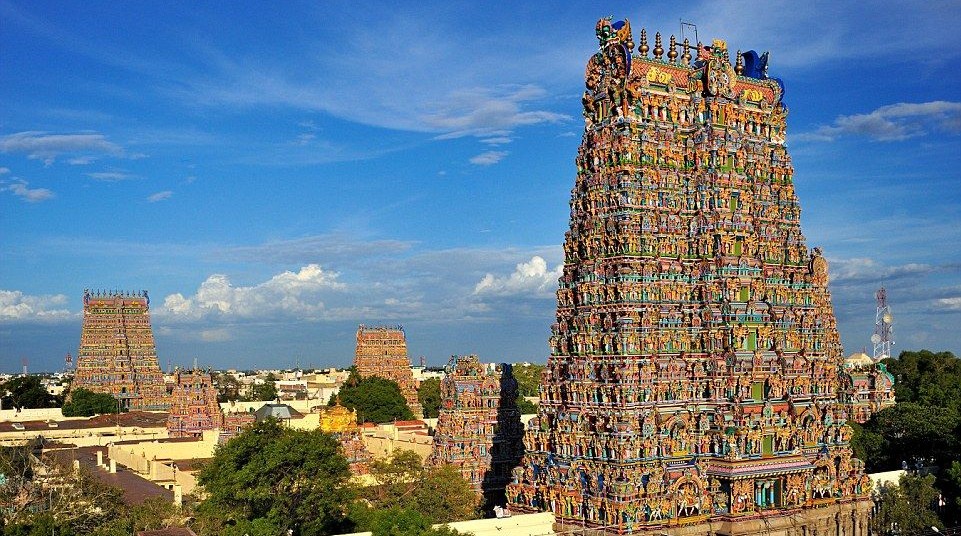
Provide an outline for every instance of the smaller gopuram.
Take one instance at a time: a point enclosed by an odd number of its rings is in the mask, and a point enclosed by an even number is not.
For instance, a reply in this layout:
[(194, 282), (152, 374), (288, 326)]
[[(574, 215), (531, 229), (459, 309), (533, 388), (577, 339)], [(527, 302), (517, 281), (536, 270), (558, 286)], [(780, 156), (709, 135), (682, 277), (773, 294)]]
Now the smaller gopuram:
[(858, 423), (864, 423), (875, 413), (881, 410), (895, 405), (894, 377), (886, 368), (884, 363), (876, 362), (869, 356), (863, 352), (859, 352), (845, 358), (844, 365), (842, 399), (846, 408), (848, 418)]
[(319, 427), (322, 431), (334, 435), (340, 443), (342, 452), (348, 460), (351, 472), (356, 475), (368, 474), (372, 456), (363, 441), (361, 432), (358, 426), (356, 410), (350, 409), (340, 405), (339, 401), (333, 406), (316, 410), (320, 413)]
[(433, 466), (454, 465), (484, 500), (483, 508), (488, 509), (505, 504), (504, 489), (509, 482), (512, 468), (519, 464), (523, 453), (523, 431), (517, 406), (518, 386), (510, 364), (484, 365), (473, 355), (451, 357), (446, 367), (446, 375), (441, 382), (441, 404), (432, 451), (426, 463)]
[(83, 315), (81, 341), (76, 360), (76, 370), (72, 388), (84, 388), (94, 392), (112, 394), (125, 410), (161, 410), (170, 407), (162, 372), (159, 365), (149, 315), (149, 298), (146, 291), (137, 292), (95, 291), (85, 290), (83, 300)]
[(401, 326), (384, 326), (370, 327), (361, 324), (357, 331), (357, 341), (354, 364), (360, 377), (376, 376), (396, 382), (415, 418), (423, 418), (423, 410), (419, 402), (416, 382), (413, 377), (408, 356), (405, 332)]
[(217, 399), (217, 390), (214, 386), (210, 373), (195, 369), (187, 371), (177, 370), (174, 375), (174, 384), (170, 399), (170, 407), (167, 425), (169, 437), (201, 437), (204, 431), (222, 428), (223, 418)]

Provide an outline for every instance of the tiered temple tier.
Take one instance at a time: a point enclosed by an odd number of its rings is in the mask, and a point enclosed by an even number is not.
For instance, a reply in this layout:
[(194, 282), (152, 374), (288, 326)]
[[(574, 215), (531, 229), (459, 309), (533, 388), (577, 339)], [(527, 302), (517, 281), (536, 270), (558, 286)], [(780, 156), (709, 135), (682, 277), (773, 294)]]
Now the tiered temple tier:
[(146, 293), (113, 293), (85, 291), (83, 321), (80, 346), (78, 353), (74, 388), (85, 388), (95, 392), (107, 393), (117, 397), (121, 404), (130, 409), (166, 409), (169, 405), (162, 373), (159, 366), (149, 315), (149, 300)]
[(405, 333), (402, 327), (369, 327), (360, 325), (357, 332), (357, 341), (354, 364), (361, 377), (376, 376), (391, 380), (397, 383), (415, 418), (423, 418), (423, 409), (419, 402), (416, 382), (413, 377), (408, 356)]
[[(756, 54), (739, 55), (732, 67), (725, 44), (686, 46), (680, 59), (673, 36), (667, 59), (658, 33), (652, 60), (645, 33), (635, 54), (629, 23), (598, 22), (599, 51), (588, 63), (584, 98), (585, 131), (576, 161), (577, 175), (571, 197), (570, 229), (564, 240), (565, 262), (557, 293), (557, 316), (549, 342), (552, 351), (541, 382), (539, 415), (527, 425), (525, 462), (506, 491), (513, 508), (524, 511), (552, 510), (562, 524), (587, 525), (615, 532), (646, 531), (713, 520), (729, 522), (852, 500), (863, 517), (870, 484), (860, 461), (852, 458), (844, 404), (840, 404), (842, 351), (827, 285), (827, 264), (819, 250), (808, 251), (800, 226), (800, 208), (794, 191), (792, 163), (784, 145), (786, 112), (780, 82), (767, 76)], [(860, 516), (844, 532), (860, 536), (865, 529)]]

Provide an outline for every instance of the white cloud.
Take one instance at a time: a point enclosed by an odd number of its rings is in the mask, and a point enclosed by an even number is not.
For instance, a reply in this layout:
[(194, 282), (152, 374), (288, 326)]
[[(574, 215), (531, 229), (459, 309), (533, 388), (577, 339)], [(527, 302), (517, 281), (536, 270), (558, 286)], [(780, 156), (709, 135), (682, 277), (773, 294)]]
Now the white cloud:
[(482, 165), (484, 166), (496, 164), (506, 157), (509, 153), (505, 151), (488, 151), (477, 155), (469, 159), (470, 163), (477, 165)]
[(800, 141), (832, 141), (843, 136), (858, 136), (880, 141), (898, 141), (940, 131), (956, 134), (961, 133), (961, 102), (933, 101), (922, 103), (898, 103), (880, 107), (870, 113), (838, 116), (831, 125), (822, 126), (812, 132), (799, 134), (793, 138)]
[(950, 311), (961, 311), (961, 296), (953, 297), (943, 298), (936, 300), (939, 308)]
[(71, 134), (51, 134), (40, 131), (26, 131), (5, 136), (0, 139), (0, 152), (7, 153), (25, 153), (29, 158), (42, 160), (49, 165), (61, 154), (91, 153), (118, 156), (123, 156), (124, 152), (122, 147), (110, 141), (102, 134), (91, 132), (87, 132)]
[(511, 139), (507, 136), (515, 127), (545, 123), (554, 123), (570, 120), (570, 116), (546, 111), (523, 111), (520, 106), (523, 102), (542, 98), (547, 94), (542, 88), (531, 85), (517, 87), (501, 88), (496, 90), (484, 89), (458, 90), (449, 95), (445, 102), (441, 102), (439, 109), (423, 116), (423, 122), (432, 129), (444, 133), (437, 138), (444, 139), (457, 138), (467, 136), (488, 137), (488, 144), (492, 139), (499, 143), (508, 143)]
[(72, 158), (67, 160), (68, 163), (72, 165), (88, 165), (92, 163), (98, 159), (94, 157), (87, 155), (88, 156), (83, 156)]
[(222, 342), (231, 340), (233, 337), (232, 331), (226, 328), (220, 328), (218, 329), (214, 329), (202, 330), (199, 335), (201, 340), (205, 342)]
[(6, 167), (0, 167), (0, 175), (4, 175), (10, 173), (10, 169)]
[(210, 316), (217, 316), (244, 319), (282, 315), (305, 319), (317, 319), (325, 317), (326, 308), (320, 297), (326, 292), (344, 290), (347, 286), (337, 281), (338, 273), (323, 270), (318, 264), (308, 264), (297, 272), (285, 271), (262, 283), (252, 286), (234, 286), (227, 275), (215, 274), (208, 277), (193, 296), (185, 297), (179, 293), (167, 295), (159, 315), (173, 318), (198, 319)]
[(95, 172), (91, 173), (86, 173), (87, 176), (96, 180), (108, 182), (116, 182), (134, 178), (134, 176), (128, 173), (122, 172)]
[(20, 291), (0, 290), (0, 322), (37, 321), (56, 321), (71, 318), (75, 316), (64, 307), (67, 302), (67, 297), (63, 294), (35, 296), (27, 295)]
[(488, 272), (475, 286), (474, 295), (510, 296), (525, 295), (539, 297), (552, 297), (557, 287), (557, 282), (562, 273), (562, 265), (556, 266), (553, 270), (549, 270), (546, 260), (539, 256), (533, 256), (530, 261), (517, 264), (513, 273), (505, 277), (498, 277)]
[(173, 191), (167, 190), (166, 191), (162, 191), (154, 193), (147, 197), (148, 202), (153, 203), (169, 199), (173, 195)]
[(833, 284), (854, 284), (868, 282), (879, 282), (906, 277), (915, 277), (934, 272), (940, 269), (927, 264), (917, 263), (909, 263), (901, 265), (891, 266), (880, 264), (870, 258), (852, 258), (850, 259), (830, 259), (829, 268), (830, 279)]
[(54, 192), (45, 188), (36, 188), (32, 189), (28, 187), (28, 182), (21, 180), (15, 180), (7, 185), (0, 187), (0, 191), (8, 191), (25, 201), (31, 203), (35, 203), (45, 201), (51, 199), (55, 196)]

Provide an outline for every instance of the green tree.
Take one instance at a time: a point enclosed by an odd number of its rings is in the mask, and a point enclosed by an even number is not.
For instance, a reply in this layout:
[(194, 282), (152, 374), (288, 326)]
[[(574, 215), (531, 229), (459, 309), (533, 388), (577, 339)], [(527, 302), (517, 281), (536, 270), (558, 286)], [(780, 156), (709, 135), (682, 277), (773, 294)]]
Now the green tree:
[(282, 534), (289, 530), (295, 535), (308, 536), (341, 532), (347, 528), (345, 506), (353, 500), (354, 494), (348, 483), (350, 474), (348, 462), (340, 451), (338, 442), (333, 436), (318, 430), (311, 431), (293, 430), (282, 426), (274, 419), (267, 419), (245, 431), (217, 449), (212, 460), (201, 469), (198, 480), (209, 496), (197, 507), (202, 515), (222, 520), (220, 529), (210, 533), (229, 534), (237, 527), (248, 527), (262, 533)]
[(39, 376), (29, 375), (12, 378), (0, 385), (0, 394), (2, 394), (2, 404), (4, 408), (42, 408), (59, 406), (60, 402), (56, 396), (50, 394), (43, 386)]
[(119, 408), (117, 399), (111, 395), (106, 393), (96, 393), (84, 388), (77, 388), (70, 393), (67, 400), (62, 409), (64, 416), (70, 417), (81, 416), (91, 416), (97, 414), (104, 414), (117, 413)]
[(878, 490), (879, 496), (876, 513), (872, 521), (874, 531), (878, 534), (886, 535), (893, 534), (920, 534), (929, 533), (932, 526), (944, 527), (937, 515), (932, 508), (938, 496), (938, 491), (934, 486), (935, 479), (934, 475), (918, 476), (906, 474), (901, 477), (899, 486), (888, 485)]
[(406, 450), (398, 450), (389, 459), (373, 461), (369, 472), (377, 484), (361, 490), (362, 497), (376, 510), (382, 510), (394, 508), (411, 508), (428, 519), (432, 523), (443, 523), (471, 519), (477, 516), (478, 498), (473, 488), (454, 467), (425, 468), (421, 459), (416, 453)]
[(537, 413), (538, 409), (538, 405), (529, 401), (522, 396), (518, 396), (516, 403), (519, 410), (521, 414), (530, 414)]
[(952, 460), (961, 458), (961, 447), (958, 436), (959, 416), (952, 408), (922, 405), (910, 402), (900, 402), (877, 413), (863, 426), (863, 430), (854, 445), (865, 448), (865, 460), (870, 471), (880, 471), (898, 469), (903, 463), (918, 459), (923, 463), (948, 466)]
[(935, 353), (927, 350), (901, 352), (899, 358), (883, 360), (888, 370), (895, 378), (895, 391), (898, 402), (912, 402), (927, 406), (939, 406), (952, 408), (956, 413), (961, 413), (961, 360), (948, 351)]
[(513, 374), (518, 383), (519, 394), (522, 396), (539, 396), (538, 392), (541, 376), (545, 366), (537, 364), (526, 363), (522, 364), (514, 364), (512, 367)]
[(244, 398), (240, 395), (241, 387), (241, 383), (234, 375), (222, 372), (215, 376), (213, 381), (218, 391), (218, 402), (226, 402), (242, 400)]
[(260, 401), (271, 401), (277, 399), (277, 392), (276, 385), (277, 377), (272, 373), (268, 373), (263, 384), (253, 385), (252, 394), (252, 399)]
[(440, 378), (429, 378), (421, 382), (418, 392), (418, 399), (425, 412), (425, 417), (430, 418), (438, 418), (441, 401), (440, 388)]
[(414, 418), (396, 382), (375, 376), (362, 378), (353, 371), (351, 375), (339, 391), (340, 402), (345, 407), (358, 410), (358, 421), (364, 422), (383, 423), (398, 420), (408, 420)]

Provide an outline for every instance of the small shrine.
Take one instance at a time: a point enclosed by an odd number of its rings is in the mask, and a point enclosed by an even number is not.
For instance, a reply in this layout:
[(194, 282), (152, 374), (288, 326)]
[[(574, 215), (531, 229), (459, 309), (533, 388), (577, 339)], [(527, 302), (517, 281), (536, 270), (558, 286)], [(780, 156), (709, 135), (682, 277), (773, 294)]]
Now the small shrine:
[(509, 364), (487, 365), (480, 363), (476, 355), (452, 356), (445, 369), (446, 374), (441, 383), (441, 405), (431, 454), (427, 461), (428, 466), (454, 465), (485, 501), (483, 507), (488, 509), (505, 504), (504, 489), (510, 478), (510, 470), (521, 462), (523, 430), (517, 405), (518, 386)]
[(178, 369), (175, 373), (173, 388), (169, 398), (170, 406), (167, 425), (169, 437), (202, 437), (203, 431), (221, 428), (223, 421), (221, 410), (217, 398), (218, 392), (208, 371), (195, 370), (183, 371)]
[(865, 353), (859, 352), (847, 357), (844, 361), (844, 374), (843, 397), (849, 419), (859, 423), (864, 423), (875, 413), (881, 410), (895, 405), (894, 377), (887, 369), (885, 363), (877, 362)]
[(340, 443), (342, 451), (350, 465), (351, 472), (356, 475), (368, 474), (372, 457), (363, 440), (361, 430), (358, 425), (356, 410), (347, 408), (341, 405), (338, 400), (334, 406), (314, 408), (320, 414), (319, 423), (319, 428), (323, 431), (334, 435)]

